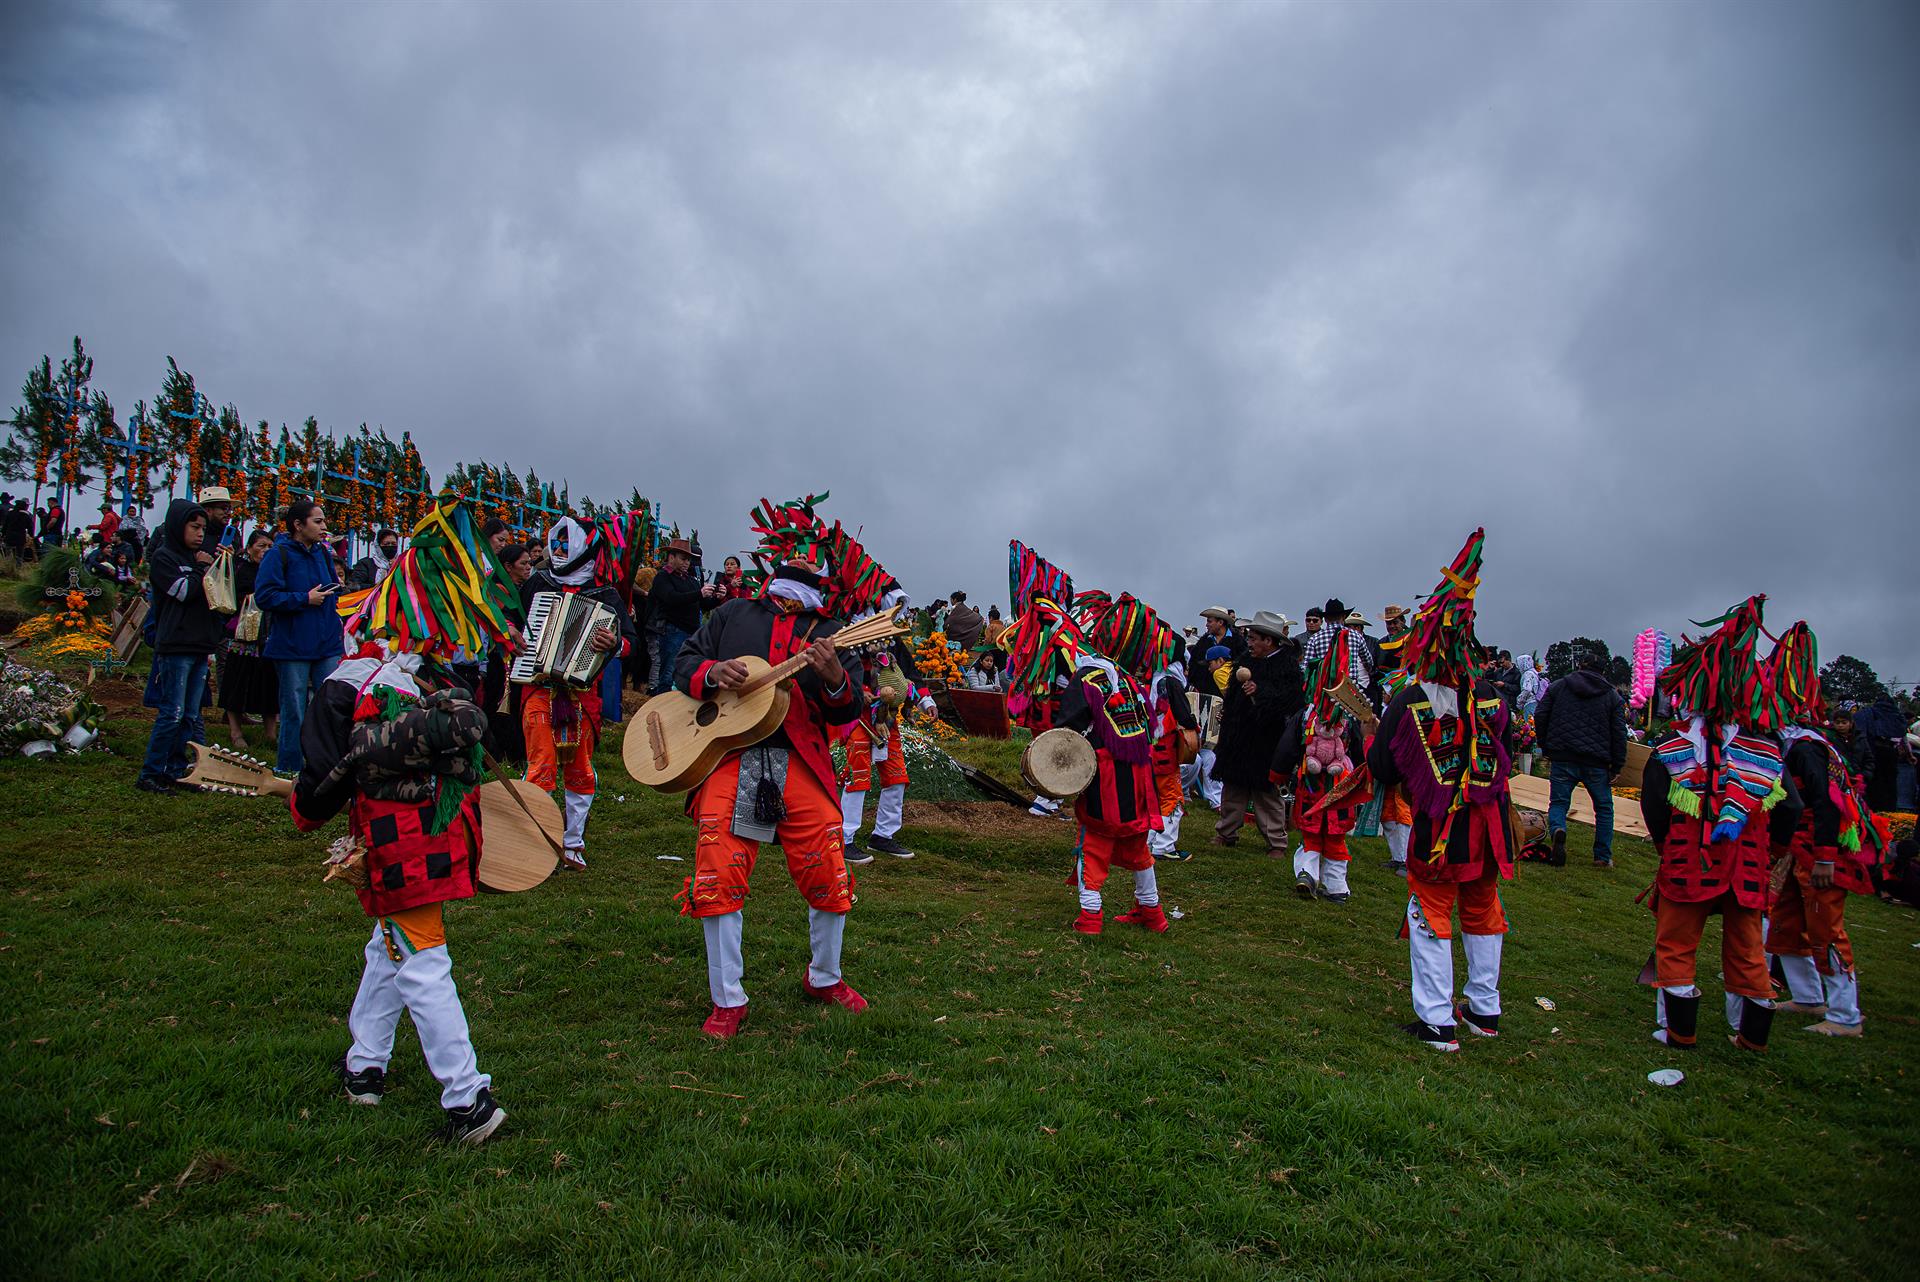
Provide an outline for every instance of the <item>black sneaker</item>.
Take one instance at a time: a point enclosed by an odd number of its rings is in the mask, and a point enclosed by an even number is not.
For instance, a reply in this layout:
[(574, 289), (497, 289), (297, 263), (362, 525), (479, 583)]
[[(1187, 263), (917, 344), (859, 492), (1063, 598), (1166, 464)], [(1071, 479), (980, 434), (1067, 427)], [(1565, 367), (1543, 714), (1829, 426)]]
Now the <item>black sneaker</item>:
[(873, 862), (873, 855), (867, 852), (856, 842), (846, 842), (843, 847), (844, 863), (851, 865), (865, 865)]
[(871, 836), (866, 844), (867, 849), (899, 858), (906, 859), (914, 857), (915, 852), (890, 837)]
[(1181, 849), (1174, 849), (1156, 858), (1176, 862), (1182, 862), (1190, 860), (1194, 857), (1191, 852)]
[(1302, 899), (1311, 900), (1315, 895), (1315, 883), (1307, 872), (1302, 872), (1296, 875), (1295, 888), (1296, 895)]
[(175, 795), (177, 790), (174, 785), (166, 781), (143, 777), (137, 780), (135, 786), (137, 790), (157, 795), (168, 796)]
[(344, 1054), (334, 1066), (350, 1100), (356, 1104), (377, 1105), (381, 1102), (385, 1088), (385, 1074), (383, 1069), (375, 1067), (355, 1072), (348, 1068), (347, 1059)]
[(1456, 1004), (1455, 1011), (1457, 1024), (1463, 1024), (1473, 1033), (1479, 1036), (1493, 1038), (1498, 1036), (1498, 1015), (1487, 1016), (1476, 1014), (1466, 1003)]
[(448, 1121), (439, 1134), (442, 1139), (451, 1143), (480, 1144), (491, 1136), (507, 1118), (507, 1112), (493, 1102), (489, 1088), (482, 1088), (472, 1105), (446, 1110)]
[(1454, 1027), (1437, 1028), (1422, 1021), (1417, 1020), (1403, 1027), (1404, 1031), (1432, 1049), (1444, 1052), (1458, 1052), (1459, 1046)]
[(1545, 862), (1551, 866), (1560, 867), (1566, 864), (1566, 830), (1559, 830), (1552, 833), (1550, 850)]

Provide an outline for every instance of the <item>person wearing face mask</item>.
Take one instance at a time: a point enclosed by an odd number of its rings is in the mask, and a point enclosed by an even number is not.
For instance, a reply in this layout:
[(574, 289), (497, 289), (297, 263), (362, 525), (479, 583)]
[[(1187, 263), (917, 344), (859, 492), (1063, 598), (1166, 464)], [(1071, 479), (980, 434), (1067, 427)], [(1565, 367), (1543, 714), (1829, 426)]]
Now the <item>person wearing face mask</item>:
[(399, 534), (391, 530), (383, 529), (378, 531), (372, 550), (353, 565), (349, 572), (349, 583), (354, 589), (365, 589), (377, 586), (389, 574), (393, 562), (400, 552)]
[(843, 624), (825, 613), (824, 591), (831, 573), (825, 553), (813, 547), (785, 555), (759, 598), (729, 600), (712, 611), (680, 649), (671, 674), (675, 688), (698, 700), (741, 686), (750, 678), (743, 657), (754, 656), (775, 665), (804, 654), (806, 665), (794, 681), (785, 720), (770, 739), (728, 753), (715, 770), (689, 794), (687, 809), (697, 826), (693, 871), (681, 893), (682, 914), (701, 920), (705, 943), (712, 1010), (702, 1031), (721, 1040), (736, 1036), (748, 1006), (744, 988), (743, 913), (751, 873), (763, 841), (777, 841), (785, 854), (788, 872), (808, 907), (811, 958), (802, 981), (803, 997), (858, 1013), (868, 1004), (841, 976), (842, 948), (854, 885), (845, 858), (842, 809), (827, 737), (829, 727), (850, 726), (862, 713), (862, 664), (851, 655), (840, 655), (829, 639)]
[[(522, 687), (521, 722), (528, 762), (525, 780), (548, 792), (564, 784), (564, 867), (584, 871), (585, 826), (598, 786), (592, 759), (602, 726), (603, 709), (597, 688), (580, 692), (563, 682), (540, 682)], [(547, 593), (582, 596), (613, 609), (619, 628), (601, 628), (589, 642), (595, 650), (623, 658), (634, 651), (636, 638), (632, 622), (614, 587), (594, 585), (597, 533), (570, 516), (552, 525), (547, 538), (548, 567), (533, 571), (519, 588), (523, 605), (530, 618), (536, 596)]]
[(200, 551), (207, 529), (207, 511), (191, 499), (173, 499), (151, 558), (151, 581), (154, 613), (152, 694), (157, 712), (136, 786), (142, 791), (165, 796), (177, 790), (174, 785), (188, 773), (187, 743), (205, 741), (200, 709), (211, 656), (223, 638), (224, 618), (207, 603), (204, 582), (206, 564), (211, 560)]

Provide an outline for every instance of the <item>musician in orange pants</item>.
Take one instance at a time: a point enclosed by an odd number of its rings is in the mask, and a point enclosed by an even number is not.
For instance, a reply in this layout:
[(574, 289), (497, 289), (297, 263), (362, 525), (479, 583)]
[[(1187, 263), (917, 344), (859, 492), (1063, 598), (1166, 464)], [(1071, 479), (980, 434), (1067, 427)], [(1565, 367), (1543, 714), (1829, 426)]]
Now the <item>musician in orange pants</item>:
[[(563, 867), (585, 869), (584, 831), (598, 785), (592, 759), (599, 737), (602, 713), (597, 681), (592, 688), (580, 689), (544, 673), (523, 694), (520, 719), (527, 752), (526, 780), (547, 792), (564, 783)], [(620, 622), (619, 631), (603, 627), (590, 642), (595, 650), (624, 658), (633, 653), (638, 639), (631, 617), (612, 586), (594, 584), (597, 534), (568, 516), (555, 523), (548, 535), (549, 566), (534, 572), (521, 587), (522, 606), (531, 614), (540, 594), (581, 595), (611, 608)]]
[(873, 827), (867, 849), (905, 859), (914, 857), (914, 852), (896, 839), (904, 819), (904, 799), (910, 780), (904, 756), (898, 712), (885, 722), (887, 729), (882, 742), (876, 743), (864, 725), (856, 725), (846, 739), (846, 767), (840, 793), (843, 841), (849, 862), (869, 863), (872, 856), (861, 853), (855, 837), (864, 819), (864, 800), (871, 789), (875, 764), (879, 767), (880, 788)]
[(673, 672), (676, 689), (702, 700), (739, 687), (750, 678), (742, 657), (761, 657), (776, 665), (803, 654), (807, 665), (793, 681), (785, 721), (772, 736), (747, 748), (733, 750), (689, 798), (687, 812), (696, 824), (695, 867), (680, 896), (682, 914), (700, 919), (705, 940), (712, 1011), (702, 1030), (717, 1039), (735, 1036), (745, 1015), (743, 916), (752, 871), (762, 842), (776, 840), (785, 852), (789, 873), (808, 905), (811, 958), (802, 986), (803, 997), (859, 1013), (868, 1003), (841, 976), (842, 947), (854, 883), (845, 863), (837, 782), (827, 742), (827, 727), (849, 725), (859, 717), (862, 665), (838, 653), (829, 639), (842, 625), (823, 614), (824, 556), (814, 560), (790, 560), (780, 565), (760, 598), (730, 600), (712, 612), (681, 650)]

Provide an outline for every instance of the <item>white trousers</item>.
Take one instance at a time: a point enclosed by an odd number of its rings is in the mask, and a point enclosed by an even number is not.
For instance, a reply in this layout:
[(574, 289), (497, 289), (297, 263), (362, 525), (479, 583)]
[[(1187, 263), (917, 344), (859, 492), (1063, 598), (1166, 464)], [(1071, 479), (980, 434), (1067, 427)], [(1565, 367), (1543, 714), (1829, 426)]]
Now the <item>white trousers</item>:
[(441, 1104), (449, 1109), (471, 1106), (481, 1089), (491, 1086), (491, 1077), (479, 1072), (468, 1025), (451, 973), (450, 955), (444, 945), (418, 951), (396, 964), (389, 955), (381, 923), (377, 921), (365, 950), (364, 973), (347, 1022), (354, 1040), (346, 1058), (349, 1071), (388, 1067), (400, 1014), (404, 1011), (412, 1017), (429, 1069), (442, 1087)]
[[(1453, 996), (1454, 969), (1451, 940), (1439, 938), (1420, 910), (1418, 898), (1410, 895), (1406, 921), (1409, 941), (1413, 1007), (1417, 1018), (1439, 1029), (1455, 1024)], [(1499, 982), (1504, 936), (1461, 933), (1467, 964), (1467, 981), (1462, 993), (1470, 1010), (1479, 1015), (1496, 1016), (1501, 1013)]]
[[(872, 837), (889, 839), (898, 833), (903, 823), (905, 793), (908, 785), (896, 784), (880, 788)], [(843, 839), (848, 845), (852, 844), (864, 820), (864, 801), (870, 790), (855, 791), (843, 790), (841, 800)]]
[(1184, 813), (1184, 806), (1177, 806), (1170, 816), (1163, 816), (1163, 827), (1159, 830), (1149, 830), (1147, 835), (1149, 852), (1157, 858), (1163, 857), (1178, 848), (1178, 839), (1181, 823)]
[[(702, 918), (708, 966), (710, 994), (714, 1006), (727, 1007), (743, 1006), (749, 1000), (744, 990), (743, 912), (736, 912)], [(846, 915), (809, 908), (809, 933), (811, 954), (807, 981), (818, 989), (840, 983)]]
[(1212, 778), (1212, 769), (1217, 758), (1214, 750), (1202, 748), (1197, 752), (1194, 762), (1180, 768), (1184, 790), (1196, 792), (1208, 806), (1216, 810), (1220, 808), (1223, 785)]
[(1826, 1005), (1826, 1020), (1837, 1025), (1854, 1026), (1864, 1022), (1859, 1005), (1857, 974), (1843, 969), (1837, 949), (1830, 946), (1828, 960), (1831, 975), (1822, 976), (1812, 957), (1779, 956), (1793, 1001), (1805, 1005)]
[(1410, 825), (1395, 823), (1382, 823), (1390, 857), (1394, 862), (1404, 864), (1407, 859), (1411, 830)]
[(565, 824), (563, 844), (567, 849), (584, 850), (584, 832), (594, 797), (594, 793), (577, 793), (569, 790), (564, 792), (564, 812)]
[[(1156, 873), (1153, 867), (1134, 871), (1134, 896), (1136, 904), (1143, 907), (1157, 906), (1161, 900), (1158, 894)], [(1101, 891), (1088, 888), (1082, 879), (1078, 885), (1078, 899), (1082, 911), (1098, 913), (1102, 911), (1103, 899)]]

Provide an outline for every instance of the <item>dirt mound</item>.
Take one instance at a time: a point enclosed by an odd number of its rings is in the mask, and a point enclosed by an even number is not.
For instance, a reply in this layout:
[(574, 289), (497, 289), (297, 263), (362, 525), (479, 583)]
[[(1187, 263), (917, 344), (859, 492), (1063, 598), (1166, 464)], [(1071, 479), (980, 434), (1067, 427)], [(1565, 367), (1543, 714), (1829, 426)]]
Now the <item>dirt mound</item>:
[(916, 801), (909, 799), (905, 807), (905, 822), (910, 826), (958, 831), (977, 838), (1016, 836), (1032, 839), (1058, 835), (1068, 828), (1060, 820), (1035, 817), (999, 802), (938, 800)]

